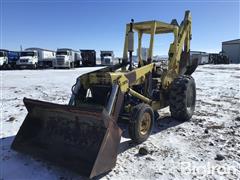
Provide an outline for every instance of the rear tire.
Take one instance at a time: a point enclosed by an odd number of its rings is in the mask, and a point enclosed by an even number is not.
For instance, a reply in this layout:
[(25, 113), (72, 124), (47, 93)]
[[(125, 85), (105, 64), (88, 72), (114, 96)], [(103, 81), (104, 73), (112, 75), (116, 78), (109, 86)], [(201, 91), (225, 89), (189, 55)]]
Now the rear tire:
[(149, 105), (142, 103), (132, 108), (131, 119), (129, 123), (129, 129), (128, 127), (130, 139), (131, 138), (135, 143), (141, 143), (147, 140), (150, 135), (151, 134), (154, 121), (154, 113), (152, 109)]
[(176, 119), (182, 121), (186, 121), (190, 120), (193, 114), (195, 109), (196, 95), (196, 87), (194, 79), (190, 76), (184, 75), (180, 75), (182, 76), (177, 77), (172, 83), (170, 91), (169, 103), (170, 107), (171, 116)]

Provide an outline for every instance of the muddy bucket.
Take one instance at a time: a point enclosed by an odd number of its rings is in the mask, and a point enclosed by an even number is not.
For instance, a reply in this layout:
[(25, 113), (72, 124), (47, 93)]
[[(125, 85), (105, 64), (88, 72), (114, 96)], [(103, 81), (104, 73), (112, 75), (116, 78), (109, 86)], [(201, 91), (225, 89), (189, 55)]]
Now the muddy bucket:
[(66, 105), (62, 105), (28, 99), (24, 98), (24, 103), (28, 111), (28, 113), (13, 142), (12, 147), (15, 150), (43, 158), (62, 166), (78, 172), (82, 175), (91, 178), (110, 170), (115, 166), (116, 162), (118, 146), (120, 142), (121, 135), (121, 131), (114, 120), (108, 115), (104, 108), (89, 106), (75, 107)]

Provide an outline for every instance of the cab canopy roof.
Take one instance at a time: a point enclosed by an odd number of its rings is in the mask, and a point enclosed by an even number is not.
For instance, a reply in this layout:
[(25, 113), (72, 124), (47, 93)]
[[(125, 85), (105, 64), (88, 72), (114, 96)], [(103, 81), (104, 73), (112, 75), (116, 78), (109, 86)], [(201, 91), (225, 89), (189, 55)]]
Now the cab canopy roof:
[[(156, 29), (155, 34), (166, 33), (173, 32), (174, 29), (178, 28), (178, 27), (177, 23), (176, 25), (166, 23), (159, 21), (154, 20), (152, 21), (135, 22), (133, 24), (133, 28), (134, 30), (149, 34), (151, 33), (151, 30), (154, 26), (156, 23)], [(130, 23), (127, 25), (130, 26)]]

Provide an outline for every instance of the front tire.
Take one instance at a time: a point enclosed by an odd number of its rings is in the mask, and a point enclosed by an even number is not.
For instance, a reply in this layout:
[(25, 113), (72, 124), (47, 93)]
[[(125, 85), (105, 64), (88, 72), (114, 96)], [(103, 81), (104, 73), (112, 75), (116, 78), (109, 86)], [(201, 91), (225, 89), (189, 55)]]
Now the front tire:
[(74, 68), (74, 64), (73, 61), (70, 65), (71, 68)]
[(154, 119), (154, 113), (152, 109), (149, 105), (142, 103), (132, 108), (131, 119), (130, 121), (128, 131), (129, 129), (129, 135), (133, 142), (137, 143), (141, 143), (147, 140), (151, 133), (153, 127)]
[(169, 103), (170, 107), (171, 116), (176, 119), (182, 121), (186, 121), (190, 120), (193, 114), (195, 109), (196, 95), (196, 86), (193, 77), (185, 75), (180, 75), (182, 76), (177, 77), (172, 83), (170, 91)]
[(37, 69), (38, 66), (36, 62), (34, 65), (33, 63), (32, 69)]
[(8, 70), (9, 69), (9, 65), (6, 63), (5, 62), (2, 66), (2, 67), (4, 70)]

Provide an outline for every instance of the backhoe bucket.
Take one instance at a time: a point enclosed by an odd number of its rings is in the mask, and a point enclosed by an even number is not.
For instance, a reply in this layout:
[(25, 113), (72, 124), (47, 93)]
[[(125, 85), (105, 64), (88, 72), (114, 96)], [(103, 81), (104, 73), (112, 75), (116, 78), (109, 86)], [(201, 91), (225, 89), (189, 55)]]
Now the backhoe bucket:
[(115, 121), (109, 116), (104, 108), (90, 106), (88, 105), (80, 107), (75, 107), (66, 105), (62, 105), (28, 99), (24, 98), (24, 103), (28, 111), (28, 113), (22, 125), (13, 142), (12, 147), (15, 150), (43, 158), (68, 168), (78, 172), (82, 175), (91, 178), (110, 170), (115, 166), (117, 154), (118, 146), (119, 145), (122, 131), (117, 125)]

